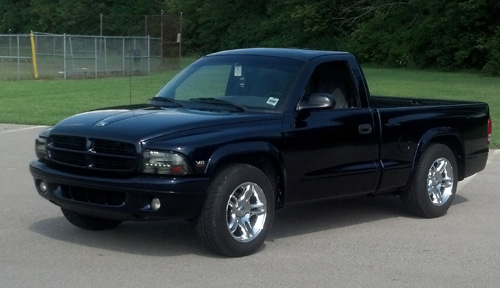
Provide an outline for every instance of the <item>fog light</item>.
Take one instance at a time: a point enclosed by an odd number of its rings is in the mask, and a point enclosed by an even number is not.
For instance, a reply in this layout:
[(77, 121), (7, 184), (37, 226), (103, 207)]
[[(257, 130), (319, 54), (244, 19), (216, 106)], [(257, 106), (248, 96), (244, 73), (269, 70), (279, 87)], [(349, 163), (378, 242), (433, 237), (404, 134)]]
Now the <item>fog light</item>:
[(38, 185), (39, 192), (43, 194), (46, 194), (48, 189), (47, 186), (47, 185), (44, 181), (40, 181)]
[(151, 201), (150, 205), (152, 210), (155, 211), (159, 210), (161, 206), (161, 203), (159, 199), (157, 198), (153, 198)]

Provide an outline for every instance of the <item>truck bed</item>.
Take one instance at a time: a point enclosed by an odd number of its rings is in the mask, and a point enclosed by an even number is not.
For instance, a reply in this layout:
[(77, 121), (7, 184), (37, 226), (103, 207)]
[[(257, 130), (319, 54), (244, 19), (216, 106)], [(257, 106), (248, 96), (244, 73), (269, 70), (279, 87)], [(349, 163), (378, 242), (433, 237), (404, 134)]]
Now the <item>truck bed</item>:
[(373, 96), (373, 94), (370, 98), (370, 107), (379, 108), (387, 108), (404, 107), (427, 106), (457, 105), (464, 104), (471, 104), (475, 102), (468, 101), (446, 100), (442, 100), (418, 98), (393, 97), (389, 96)]

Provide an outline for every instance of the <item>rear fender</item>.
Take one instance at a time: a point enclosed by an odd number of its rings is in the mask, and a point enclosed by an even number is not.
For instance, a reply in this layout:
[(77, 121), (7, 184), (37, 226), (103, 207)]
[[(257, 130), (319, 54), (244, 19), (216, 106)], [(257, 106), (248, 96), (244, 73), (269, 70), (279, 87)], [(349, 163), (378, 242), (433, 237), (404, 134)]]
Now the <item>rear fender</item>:
[(455, 154), (458, 165), (458, 170), (459, 180), (462, 180), (464, 177), (464, 163), (465, 159), (464, 154), (465, 149), (463, 144), (463, 140), (460, 133), (457, 129), (450, 127), (436, 127), (424, 133), (419, 142), (415, 153), (412, 165), (412, 169), (408, 184), (409, 186), (413, 177), (416, 165), (418, 164), (423, 153), (432, 143), (441, 143), (447, 145)]

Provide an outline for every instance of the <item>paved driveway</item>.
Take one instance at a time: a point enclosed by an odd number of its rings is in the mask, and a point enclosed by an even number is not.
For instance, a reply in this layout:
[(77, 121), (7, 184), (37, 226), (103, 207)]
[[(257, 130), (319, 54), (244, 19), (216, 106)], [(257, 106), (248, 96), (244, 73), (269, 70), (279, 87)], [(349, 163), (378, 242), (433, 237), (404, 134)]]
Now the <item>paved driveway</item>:
[(500, 203), (499, 185), (500, 151), (492, 151), (489, 163), (485, 171), (460, 183), (457, 198), (446, 216), (436, 219), (419, 219), (407, 215), (397, 197), (364, 198), (290, 207), (278, 212), (273, 229), (261, 251), (249, 257), (231, 259), (221, 258), (206, 252), (196, 240), (192, 224), (184, 221), (170, 221), (158, 223), (124, 223), (113, 231), (91, 232), (75, 228), (64, 219), (59, 209), (37, 195), (28, 168), (28, 162), (34, 158), (33, 141), (42, 127), (0, 124), (0, 258), (0, 287), (275, 287), (498, 287), (500, 283)]

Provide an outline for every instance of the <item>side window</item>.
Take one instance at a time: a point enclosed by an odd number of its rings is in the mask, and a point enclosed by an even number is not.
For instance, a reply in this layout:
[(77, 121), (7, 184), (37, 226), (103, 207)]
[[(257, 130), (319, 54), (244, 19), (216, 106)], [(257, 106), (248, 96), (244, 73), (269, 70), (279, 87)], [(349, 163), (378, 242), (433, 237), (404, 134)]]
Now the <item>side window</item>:
[(307, 100), (308, 96), (314, 93), (328, 93), (335, 102), (334, 109), (359, 108), (359, 97), (355, 87), (350, 68), (346, 61), (334, 61), (332, 62), (323, 63), (317, 66), (310, 79), (307, 85), (304, 97), (304, 100)]

